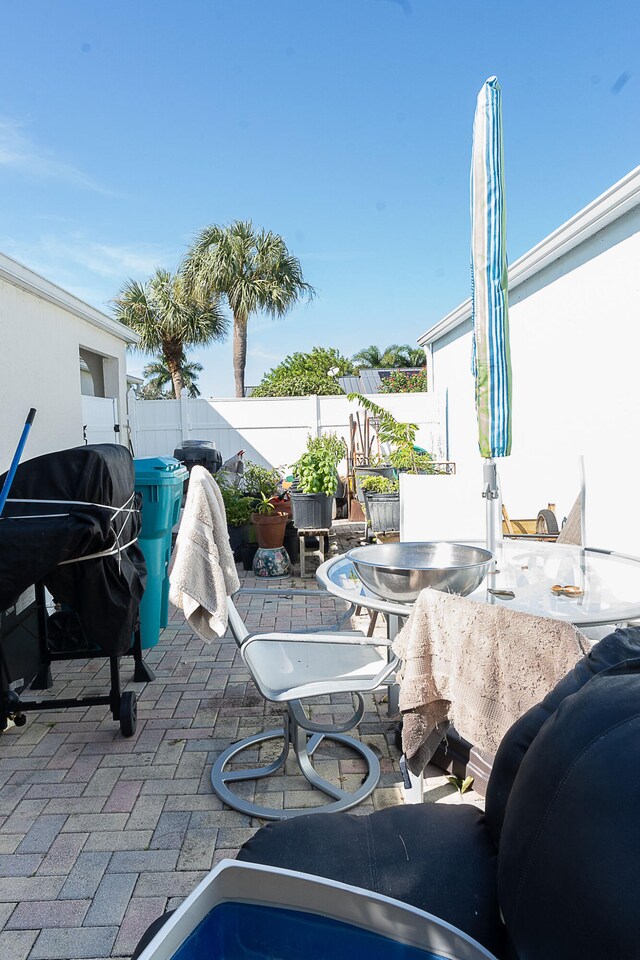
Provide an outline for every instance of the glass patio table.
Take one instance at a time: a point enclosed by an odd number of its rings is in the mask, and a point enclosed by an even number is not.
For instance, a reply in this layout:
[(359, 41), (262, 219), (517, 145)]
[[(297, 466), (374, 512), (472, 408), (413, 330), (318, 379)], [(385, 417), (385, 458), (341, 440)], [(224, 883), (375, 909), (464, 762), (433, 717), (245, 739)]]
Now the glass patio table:
[[(468, 598), (472, 600), (500, 605), (531, 614), (570, 622), (580, 629), (623, 623), (640, 617), (640, 559), (606, 550), (537, 541), (505, 540), (496, 546), (496, 568)], [(319, 584), (330, 593), (358, 606), (385, 614), (389, 639), (394, 637), (402, 621), (410, 614), (412, 605), (379, 597), (363, 585), (347, 555), (342, 555), (324, 562), (315, 573)], [(556, 594), (550, 589), (556, 585), (577, 588), (577, 595)], [(476, 546), (485, 546), (482, 541), (461, 541)]]
[[(519, 611), (572, 623), (593, 643), (610, 631), (604, 628), (640, 618), (640, 559), (606, 550), (545, 542), (506, 539), (496, 545), (496, 568), (468, 598), (475, 601), (496, 604)], [(388, 640), (393, 640), (411, 611), (413, 604), (399, 603), (378, 596), (364, 586), (347, 555), (341, 555), (324, 562), (315, 572), (319, 585), (330, 593), (362, 608), (385, 613)], [(436, 752), (432, 762), (449, 770), (449, 763), (457, 760), (475, 780), (475, 789), (484, 792), (491, 768), (491, 760), (461, 739), (452, 727), (449, 732), (447, 754), (440, 761)], [(408, 775), (404, 802), (421, 802), (423, 798), (423, 778)], [(398, 714), (399, 686), (393, 682), (388, 692), (388, 714), (392, 717)], [(556, 585), (578, 588), (578, 595), (570, 596), (554, 593), (551, 588)], [(483, 540), (456, 541), (484, 547)], [(508, 591), (514, 595), (508, 598), (492, 591)]]

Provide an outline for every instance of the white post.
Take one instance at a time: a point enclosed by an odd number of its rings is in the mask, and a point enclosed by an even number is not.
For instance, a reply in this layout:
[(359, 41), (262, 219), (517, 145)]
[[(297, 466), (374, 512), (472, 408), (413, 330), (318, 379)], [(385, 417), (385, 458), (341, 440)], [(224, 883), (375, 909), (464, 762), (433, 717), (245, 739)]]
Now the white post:
[(497, 514), (499, 507), (500, 496), (497, 478), (497, 467), (493, 458), (485, 460), (483, 468), (483, 478), (484, 486), (483, 495), (486, 499), (486, 549), (496, 557)]
[(181, 392), (180, 401), (181, 435), (182, 441), (190, 439), (190, 425), (189, 421), (188, 396), (186, 388), (183, 388)]

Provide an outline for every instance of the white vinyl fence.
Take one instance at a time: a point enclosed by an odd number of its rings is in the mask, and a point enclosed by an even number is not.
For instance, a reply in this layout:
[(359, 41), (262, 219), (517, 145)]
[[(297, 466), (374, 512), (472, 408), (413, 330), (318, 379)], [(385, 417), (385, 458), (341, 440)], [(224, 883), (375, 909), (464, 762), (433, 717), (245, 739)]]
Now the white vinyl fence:
[[(135, 457), (170, 456), (184, 439), (213, 440), (224, 461), (243, 449), (246, 459), (265, 466), (278, 466), (293, 463), (303, 452), (309, 435), (314, 437), (334, 433), (348, 441), (350, 415), (360, 410), (360, 420), (364, 420), (364, 412), (345, 396), (315, 396), (284, 398), (252, 398), (157, 400), (140, 400), (131, 392), (129, 396), (129, 414), (132, 445)], [(369, 398), (393, 414), (398, 421), (418, 423), (417, 444), (432, 452), (437, 459), (446, 459), (445, 434), (446, 413), (444, 396), (437, 393), (376, 395)]]

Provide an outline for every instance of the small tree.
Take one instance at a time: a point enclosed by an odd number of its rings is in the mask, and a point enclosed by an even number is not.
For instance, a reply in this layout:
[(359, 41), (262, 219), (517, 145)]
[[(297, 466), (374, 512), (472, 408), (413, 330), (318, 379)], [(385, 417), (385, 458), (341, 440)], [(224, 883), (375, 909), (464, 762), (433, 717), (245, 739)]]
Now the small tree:
[(355, 369), (350, 361), (333, 348), (314, 347), (309, 353), (298, 352), (286, 357), (281, 363), (266, 374), (257, 388), (253, 391), (252, 396), (257, 397), (323, 395), (339, 395), (344, 393), (337, 380), (338, 376), (355, 375)]

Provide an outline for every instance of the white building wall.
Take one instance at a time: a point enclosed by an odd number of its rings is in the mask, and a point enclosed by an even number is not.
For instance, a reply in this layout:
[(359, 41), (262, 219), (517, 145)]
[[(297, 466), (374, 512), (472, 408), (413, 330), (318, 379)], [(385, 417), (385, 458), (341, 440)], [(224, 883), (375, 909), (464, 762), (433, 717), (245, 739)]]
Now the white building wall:
[[(0, 473), (8, 468), (30, 407), (37, 408), (37, 415), (22, 459), (83, 443), (82, 397), (80, 383), (79, 348), (83, 347), (105, 356), (105, 390), (117, 399), (120, 419), (126, 417), (125, 341), (56, 304), (4, 279), (0, 279), (0, 333), (2, 337), (2, 385), (0, 409)], [(126, 443), (126, 431), (121, 431), (121, 440)]]
[[(587, 478), (605, 474), (610, 477), (610, 500), (596, 504), (600, 530), (605, 512), (618, 516), (637, 510), (631, 491), (630, 478), (638, 476), (638, 442), (640, 435), (640, 207), (636, 207), (524, 282), (510, 294), (510, 318), (513, 379), (513, 448), (511, 457), (498, 461), (505, 505), (512, 517), (532, 517), (549, 502), (557, 503), (559, 518), (567, 514), (580, 489), (579, 456), (585, 454)], [(476, 470), (479, 459), (471, 371), (471, 324), (468, 320), (432, 345), (433, 388), (448, 391), (450, 457), (458, 462), (458, 470)], [(637, 541), (640, 555), (640, 524), (638, 520)], [(595, 545), (623, 548), (611, 542)]]

